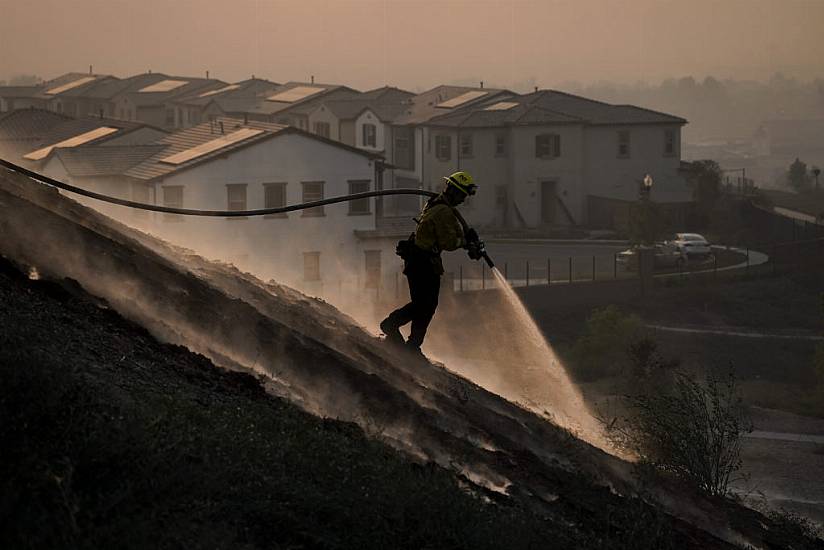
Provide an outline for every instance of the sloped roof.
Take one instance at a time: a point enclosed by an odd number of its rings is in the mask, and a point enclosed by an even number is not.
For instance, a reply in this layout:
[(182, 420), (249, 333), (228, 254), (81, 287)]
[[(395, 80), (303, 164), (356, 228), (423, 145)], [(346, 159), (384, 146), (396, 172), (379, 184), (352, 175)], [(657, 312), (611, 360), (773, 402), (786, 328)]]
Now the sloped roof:
[(97, 84), (86, 89), (82, 95), (86, 97), (100, 99), (111, 99), (121, 94), (136, 90), (168, 78), (164, 75), (155, 73), (144, 73), (122, 79), (114, 80), (108, 80)]
[[(219, 117), (214, 120), (169, 135), (154, 143), (165, 146), (163, 151), (153, 155), (125, 172), (126, 176), (144, 180), (155, 180), (203, 163), (214, 158), (245, 147), (277, 136), (294, 133), (340, 148), (371, 159), (379, 159), (383, 156), (309, 133), (290, 126), (254, 121), (244, 121), (240, 119), (227, 117)], [(160, 160), (201, 145), (241, 129), (259, 129), (261, 133), (227, 145), (214, 151), (195, 157), (188, 161), (173, 165)]]
[(485, 128), (502, 126), (521, 125), (571, 124), (580, 124), (585, 123), (582, 119), (529, 104), (520, 103), (510, 109), (502, 110), (486, 110), (482, 108), (460, 111), (456, 113), (435, 118), (430, 121), (430, 125), (439, 126), (469, 128)]
[[(46, 99), (69, 97), (84, 97), (90, 90), (107, 83), (118, 82), (120, 79), (112, 75), (80, 73), (68, 73), (56, 78), (45, 82), (41, 85), (38, 97)], [(92, 78), (94, 79), (56, 94), (48, 94), (47, 91), (87, 78)]]
[[(434, 118), (455, 113), (472, 107), (515, 94), (506, 90), (441, 85), (408, 99), (404, 111), (395, 118), (394, 123), (400, 125), (427, 123)], [(445, 109), (437, 106), (437, 105), (466, 93), (475, 92), (487, 92), (484, 96), (468, 101), (464, 104), (451, 109)]]
[(360, 96), (360, 92), (351, 88), (344, 86), (336, 86), (325, 91), (308, 97), (302, 101), (289, 104), (290, 106), (278, 112), (301, 114), (308, 115), (318, 107), (322, 102), (329, 101), (347, 99), (356, 99)]
[(41, 84), (32, 86), (0, 86), (0, 97), (13, 98), (21, 97), (22, 98), (37, 96), (42, 88)]
[[(48, 127), (49, 122), (44, 123), (39, 129), (35, 127), (36, 122), (24, 124), (20, 122), (14, 126), (18, 134), (5, 134), (6, 138), (2, 140), (3, 148), (6, 152), (23, 155), (99, 128), (105, 127), (116, 128), (117, 131), (91, 141), (83, 145), (99, 144), (124, 135), (135, 130), (146, 127), (147, 125), (137, 122), (91, 117), (77, 119), (67, 118), (58, 124)], [(42, 110), (32, 109), (23, 109), (19, 113), (29, 113), (34, 119), (43, 116)], [(54, 149), (46, 158), (55, 153)], [(33, 135), (32, 131), (36, 131), (37, 135)], [(22, 162), (28, 162), (25, 158)]]
[(392, 103), (407, 100), (415, 96), (415, 93), (389, 86), (385, 86), (364, 92), (360, 95), (361, 98), (383, 102), (388, 102)]
[(34, 140), (41, 139), (52, 129), (73, 119), (69, 116), (42, 109), (31, 108), (11, 111), (0, 116), (0, 140)]
[(84, 146), (71, 148), (57, 149), (55, 155), (63, 164), (69, 174), (74, 176), (85, 177), (113, 176), (122, 174), (134, 166), (157, 154), (161, 153), (167, 146), (163, 144), (148, 144), (146, 145), (132, 145)]
[[(116, 95), (127, 94), (129, 100), (137, 106), (159, 105), (175, 98), (187, 96), (196, 93), (225, 87), (228, 83), (215, 79), (197, 78), (193, 77), (171, 76), (159, 73), (152, 73), (144, 75), (138, 75), (126, 89), (119, 91)], [(142, 92), (139, 90), (165, 80), (175, 80), (186, 81), (185, 85), (163, 92)]]
[[(275, 90), (270, 94), (255, 99), (249, 110), (241, 111), (256, 114), (272, 114), (289, 111), (294, 113), (307, 114), (322, 102), (332, 99), (340, 99), (346, 97), (351, 97), (360, 93), (355, 90), (345, 86), (339, 85), (298, 82), (288, 82)], [(266, 98), (301, 86), (323, 88), (323, 91), (308, 96), (301, 100), (293, 102), (270, 101)]]
[(675, 116), (631, 105), (614, 105), (555, 90), (541, 90), (521, 97), (517, 101), (539, 106), (547, 109), (586, 120), (590, 124), (631, 124), (674, 123), (683, 124), (687, 122), (685, 119)]
[(686, 123), (686, 119), (631, 105), (613, 105), (598, 101), (553, 90), (542, 90), (529, 94), (505, 98), (505, 101), (515, 103), (512, 108), (499, 110), (485, 110), (490, 106), (502, 98), (473, 103), (469, 108), (463, 108), (451, 113), (433, 116), (427, 121), (431, 125), (436, 126), (477, 128), (518, 125), (540, 125), (572, 123), (594, 125), (655, 124), (659, 123), (682, 124)]
[(198, 90), (197, 92), (176, 98), (173, 102), (187, 105), (196, 106), (204, 106), (213, 101), (217, 103), (224, 111), (228, 112), (224, 107), (224, 103), (239, 99), (246, 100), (251, 103), (258, 97), (265, 99), (265, 97), (273, 94), (282, 85), (265, 79), (252, 78), (233, 84), (239, 87), (220, 93), (202, 97), (206, 90)]
[(330, 111), (340, 120), (351, 120), (357, 118), (367, 109), (373, 112), (382, 122), (391, 122), (399, 115), (403, 112), (406, 106), (402, 99), (396, 99), (392, 101), (383, 96), (379, 96), (375, 99), (368, 97), (363, 97), (367, 94), (361, 94), (350, 98), (326, 101), (322, 102), (315, 106), (312, 110), (324, 107)]

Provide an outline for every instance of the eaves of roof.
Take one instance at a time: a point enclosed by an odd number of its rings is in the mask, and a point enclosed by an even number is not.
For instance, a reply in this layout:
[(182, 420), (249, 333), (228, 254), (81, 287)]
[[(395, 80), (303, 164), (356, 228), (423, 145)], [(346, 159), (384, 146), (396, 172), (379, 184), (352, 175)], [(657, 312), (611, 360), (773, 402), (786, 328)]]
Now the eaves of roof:
[(71, 148), (57, 149), (54, 154), (62, 163), (70, 175), (81, 177), (93, 177), (116, 176), (121, 175), (129, 169), (150, 157), (163, 151), (167, 146), (160, 144), (148, 144), (146, 145), (137, 145), (83, 146)]
[[(158, 181), (170, 175), (179, 173), (224, 155), (235, 152), (244, 148), (282, 135), (297, 134), (341, 148), (373, 160), (380, 160), (383, 156), (309, 133), (294, 127), (255, 121), (247, 121), (226, 117), (220, 117), (213, 122), (207, 122), (170, 135), (155, 143), (168, 146), (164, 151), (129, 169), (124, 175), (130, 177), (150, 182)], [(224, 131), (242, 128), (263, 129), (263, 133), (203, 155), (181, 165), (163, 164), (160, 159), (192, 148), (212, 140), (216, 136), (211, 130), (221, 123), (224, 125)]]

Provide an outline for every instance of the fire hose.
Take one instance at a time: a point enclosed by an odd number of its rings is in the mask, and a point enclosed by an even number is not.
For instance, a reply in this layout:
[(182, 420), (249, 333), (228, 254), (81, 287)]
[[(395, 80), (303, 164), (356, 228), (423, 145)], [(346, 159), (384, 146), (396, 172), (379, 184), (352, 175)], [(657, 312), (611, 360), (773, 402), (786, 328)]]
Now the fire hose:
[[(379, 196), (402, 195), (416, 195), (435, 197), (438, 193), (420, 189), (396, 189), (369, 191), (280, 207), (249, 210), (209, 210), (189, 209), (155, 205), (122, 199), (98, 193), (68, 184), (33, 171), (0, 158), (0, 166), (45, 184), (86, 197), (126, 207), (171, 214), (212, 217), (249, 217), (285, 213), (338, 203)], [(492, 262), (486, 254), (483, 241), (479, 239), (476, 232), (470, 228), (458, 211), (453, 209), (457, 216), (467, 236), (467, 249), (472, 259), (485, 258), (488, 264), (493, 267)]]

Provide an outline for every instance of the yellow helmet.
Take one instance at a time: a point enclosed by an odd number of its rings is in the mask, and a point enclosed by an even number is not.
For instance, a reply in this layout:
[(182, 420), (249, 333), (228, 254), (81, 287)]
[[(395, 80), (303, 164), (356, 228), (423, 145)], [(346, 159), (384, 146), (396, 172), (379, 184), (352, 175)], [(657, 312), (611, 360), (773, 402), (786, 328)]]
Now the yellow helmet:
[(462, 171), (458, 171), (443, 179), (448, 183), (461, 191), (466, 195), (474, 195), (478, 185), (474, 184), (472, 176), (466, 172)]

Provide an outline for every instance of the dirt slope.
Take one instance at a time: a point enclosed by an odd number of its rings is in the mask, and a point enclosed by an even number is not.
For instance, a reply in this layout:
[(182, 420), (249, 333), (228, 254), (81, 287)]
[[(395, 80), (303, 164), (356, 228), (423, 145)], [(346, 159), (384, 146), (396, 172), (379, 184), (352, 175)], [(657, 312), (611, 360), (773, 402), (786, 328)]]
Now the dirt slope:
[[(625, 496), (634, 494), (630, 465), (583, 442), (536, 415), (474, 385), (439, 366), (398, 356), (331, 306), (281, 286), (266, 284), (229, 266), (208, 262), (121, 225), (36, 183), (11, 174), (0, 174), (0, 253), (22, 265), (33, 266), (47, 278), (76, 280), (90, 294), (103, 298), (116, 311), (143, 326), (161, 340), (181, 344), (225, 367), (253, 369), (266, 375), (269, 389), (318, 415), (356, 422), (371, 434), (413, 455), (459, 471), (472, 481), (491, 490), (505, 492), (548, 518), (571, 525), (597, 524), (630, 533), (632, 525), (611, 525), (613, 513), (626, 505)], [(707, 548), (746, 543), (773, 548), (762, 517), (727, 503), (711, 503), (673, 487), (659, 486), (651, 491), (664, 511), (679, 518), (670, 525), (683, 547)]]

